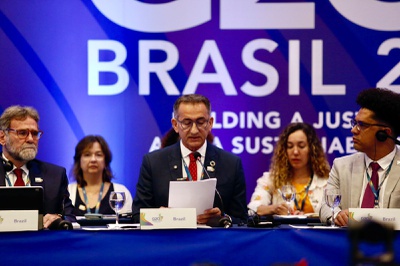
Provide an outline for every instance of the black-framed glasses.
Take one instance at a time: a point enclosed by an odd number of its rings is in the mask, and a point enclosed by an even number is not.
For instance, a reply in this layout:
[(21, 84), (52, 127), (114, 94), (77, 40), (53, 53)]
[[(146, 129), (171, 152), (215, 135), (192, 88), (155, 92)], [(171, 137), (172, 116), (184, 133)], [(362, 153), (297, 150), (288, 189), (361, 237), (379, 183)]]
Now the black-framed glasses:
[(186, 119), (180, 120), (176, 119), (178, 123), (180, 123), (182, 127), (184, 130), (188, 130), (188, 129), (192, 128), (193, 124), (195, 123), (198, 129), (206, 129), (208, 125), (209, 119), (201, 118), (198, 119), (194, 121), (190, 119)]
[(19, 139), (25, 139), (31, 134), (33, 139), (37, 140), (40, 139), (43, 134), (43, 131), (32, 130), (26, 129), (22, 129), (18, 130), (10, 128), (7, 128), (6, 131), (10, 132), (15, 132)]
[(350, 121), (352, 128), (356, 127), (356, 129), (360, 131), (367, 128), (371, 126), (377, 126), (388, 127), (387, 125), (379, 124), (373, 124), (367, 123), (360, 121), (358, 121), (354, 119), (353, 119)]

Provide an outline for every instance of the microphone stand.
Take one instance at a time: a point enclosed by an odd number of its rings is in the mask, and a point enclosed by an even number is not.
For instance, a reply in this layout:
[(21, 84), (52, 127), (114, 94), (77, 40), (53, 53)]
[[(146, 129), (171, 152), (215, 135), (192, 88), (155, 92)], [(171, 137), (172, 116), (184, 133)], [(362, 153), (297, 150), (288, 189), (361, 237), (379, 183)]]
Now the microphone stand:
[[(221, 207), (222, 217), (213, 217), (208, 220), (207, 225), (214, 227), (220, 226), (221, 227), (228, 228), (232, 226), (232, 220), (230, 216), (226, 214), (225, 214), (223, 201), (221, 196), (216, 187), (215, 191), (218, 196), (221, 203)], [(201, 154), (198, 152), (194, 152), (194, 154), (193, 154), (195, 159), (200, 162), (200, 166), (201, 165), (203, 170), (206, 174), (209, 180), (211, 178), (206, 169), (201, 161)]]

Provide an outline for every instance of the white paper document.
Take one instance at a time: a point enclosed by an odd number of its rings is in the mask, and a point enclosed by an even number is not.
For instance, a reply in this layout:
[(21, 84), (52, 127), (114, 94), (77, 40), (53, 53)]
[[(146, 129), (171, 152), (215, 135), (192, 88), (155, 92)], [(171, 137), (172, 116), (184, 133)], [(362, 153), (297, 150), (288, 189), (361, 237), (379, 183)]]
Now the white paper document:
[(213, 205), (217, 180), (216, 178), (210, 178), (212, 179), (207, 179), (193, 182), (189, 181), (184, 182), (182, 181), (170, 181), (169, 200), (169, 207), (174, 208), (196, 208), (196, 215), (202, 214), (204, 210), (208, 209), (213, 208)]

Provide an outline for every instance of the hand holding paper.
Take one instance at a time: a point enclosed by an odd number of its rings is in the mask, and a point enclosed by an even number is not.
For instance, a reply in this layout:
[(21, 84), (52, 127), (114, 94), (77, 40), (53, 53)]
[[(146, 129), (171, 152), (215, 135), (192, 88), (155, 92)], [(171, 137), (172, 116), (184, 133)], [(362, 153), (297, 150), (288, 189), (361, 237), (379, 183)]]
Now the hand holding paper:
[(213, 205), (217, 180), (218, 179), (213, 178), (211, 179), (207, 179), (194, 182), (170, 181), (169, 200), (169, 207), (174, 208), (196, 208), (196, 215), (203, 214), (205, 210), (213, 208)]

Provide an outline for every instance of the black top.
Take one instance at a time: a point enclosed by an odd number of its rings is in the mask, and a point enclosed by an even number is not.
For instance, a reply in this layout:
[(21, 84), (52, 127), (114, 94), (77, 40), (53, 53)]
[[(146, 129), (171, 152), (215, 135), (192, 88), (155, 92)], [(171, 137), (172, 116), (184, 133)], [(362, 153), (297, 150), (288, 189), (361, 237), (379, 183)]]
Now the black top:
[[(109, 204), (109, 201), (110, 193), (115, 190), (112, 182), (106, 194), (102, 199), (100, 204), (99, 213), (102, 214), (115, 214), (115, 211), (111, 208)], [(82, 200), (77, 189), (76, 194), (76, 198), (74, 206), (75, 206), (74, 211), (73, 213), (77, 216), (84, 216), (86, 212), (87, 214), (86, 205), (83, 198)], [(91, 213), (95, 213), (95, 207), (90, 209)]]

